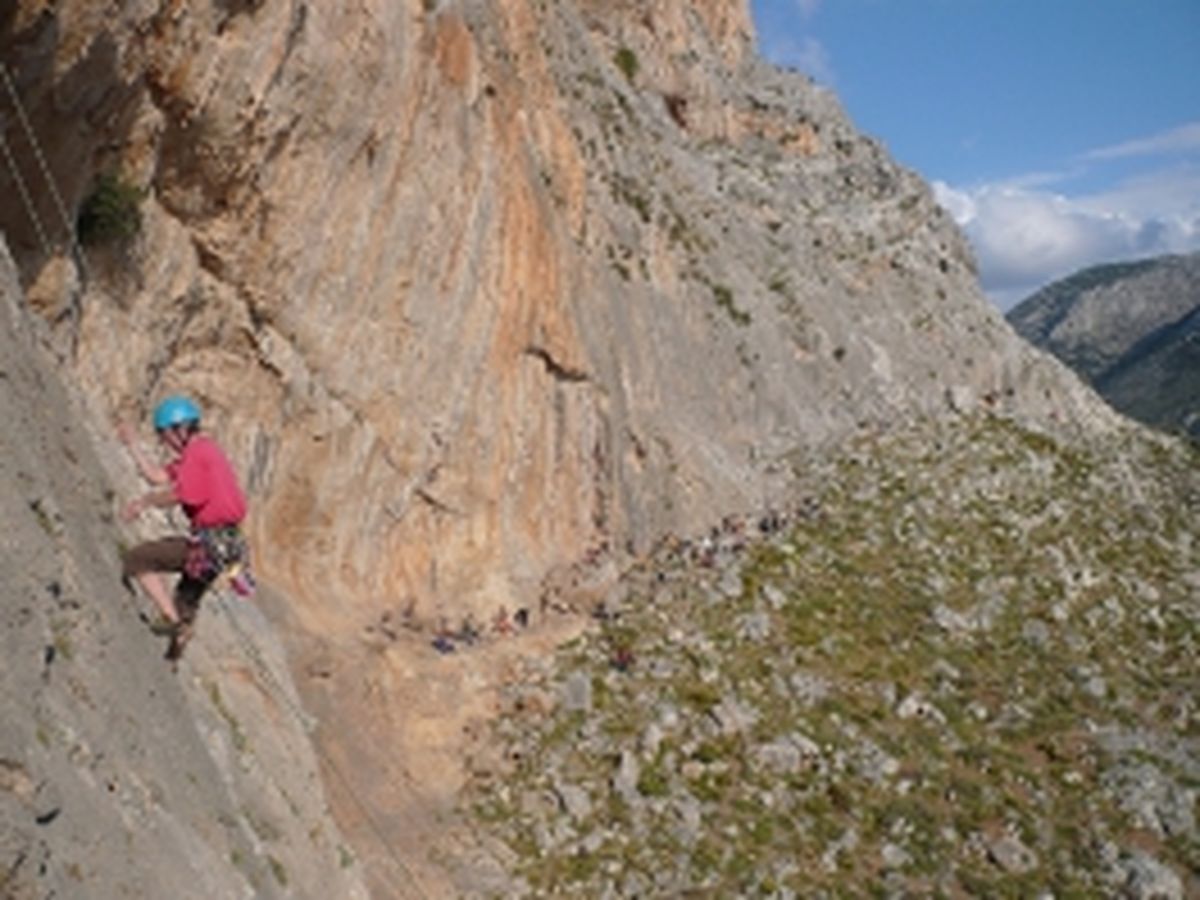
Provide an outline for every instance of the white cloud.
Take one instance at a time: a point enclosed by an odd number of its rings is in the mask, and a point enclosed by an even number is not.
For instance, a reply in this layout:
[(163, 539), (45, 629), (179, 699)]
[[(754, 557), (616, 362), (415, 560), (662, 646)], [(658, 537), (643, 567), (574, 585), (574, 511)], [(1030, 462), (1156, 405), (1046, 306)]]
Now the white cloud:
[(1133, 140), (1094, 150), (1084, 154), (1084, 158), (1091, 160), (1111, 160), (1160, 155), (1200, 152), (1200, 122), (1192, 122), (1171, 130), (1147, 137)]
[(1080, 198), (1079, 202), (1085, 209), (1094, 210), (1119, 209), (1129, 216), (1140, 219), (1171, 218), (1195, 221), (1200, 215), (1200, 161), (1135, 174), (1107, 190)]
[(821, 0), (795, 0), (796, 4), (799, 9), (802, 16), (807, 19), (815, 15), (818, 9), (821, 4)]
[[(966, 187), (934, 182), (937, 200), (965, 230), (975, 250), (983, 288), (1002, 309), (1048, 283), (1086, 267), (1107, 262), (1200, 250), (1200, 124), (1200, 120), (1155, 134), (1096, 149), (1078, 157), (1063, 170), (1031, 173), (1002, 182)], [(1062, 191), (1071, 184), (1105, 183), (1107, 187), (1069, 194)]]
[(1002, 309), (1047, 283), (1088, 266), (1106, 262), (1200, 249), (1200, 167), (1183, 167), (1137, 176), (1102, 193), (1073, 197), (1025, 186), (1025, 181), (960, 189), (941, 183), (934, 183), (936, 198), (965, 230), (977, 255), (982, 287)]

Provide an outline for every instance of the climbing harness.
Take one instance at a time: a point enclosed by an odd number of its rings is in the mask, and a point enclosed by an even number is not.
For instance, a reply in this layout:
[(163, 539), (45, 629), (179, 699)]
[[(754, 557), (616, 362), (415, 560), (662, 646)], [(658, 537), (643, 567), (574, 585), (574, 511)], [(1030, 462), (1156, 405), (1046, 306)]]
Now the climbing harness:
[(249, 553), (247, 544), (239, 527), (235, 525), (207, 528), (196, 528), (188, 538), (188, 551), (183, 570), (188, 578), (209, 584), (236, 567), (241, 571), (247, 568), (249, 563)]

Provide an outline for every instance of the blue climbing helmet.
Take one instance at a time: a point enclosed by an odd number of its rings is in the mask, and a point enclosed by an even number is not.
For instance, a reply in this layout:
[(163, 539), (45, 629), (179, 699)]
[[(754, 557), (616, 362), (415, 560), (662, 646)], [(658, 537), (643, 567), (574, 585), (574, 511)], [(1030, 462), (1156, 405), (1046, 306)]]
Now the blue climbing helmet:
[(175, 395), (167, 398), (158, 404), (153, 415), (153, 422), (155, 430), (160, 431), (180, 425), (199, 424), (201, 416), (200, 410), (196, 403), (187, 397)]

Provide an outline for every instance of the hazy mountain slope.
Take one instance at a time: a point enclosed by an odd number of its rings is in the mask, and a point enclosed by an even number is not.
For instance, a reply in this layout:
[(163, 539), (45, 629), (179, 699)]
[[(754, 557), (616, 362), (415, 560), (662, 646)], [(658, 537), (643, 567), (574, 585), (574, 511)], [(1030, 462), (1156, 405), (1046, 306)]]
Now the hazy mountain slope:
[(1200, 352), (1197, 348), (1197, 312), (1200, 308), (1200, 253), (1094, 267), (1043, 288), (1010, 311), (1007, 319), (1022, 336), (1060, 358), (1090, 381), (1114, 407), (1137, 419), (1167, 430), (1181, 429), (1195, 434), (1200, 426)]
[(1191, 313), (1145, 336), (1119, 361), (1104, 372), (1096, 381), (1097, 390), (1116, 408), (1137, 419), (1167, 430), (1179, 430), (1200, 438), (1200, 304)]
[(1156, 268), (1151, 260), (1106, 264), (1089, 268), (1044, 287), (1009, 311), (1007, 318), (1019, 334), (1034, 343), (1047, 348), (1089, 378), (1099, 373), (1129, 345), (1132, 333), (1144, 333), (1163, 323), (1165, 314), (1156, 307), (1146, 304), (1122, 310), (1126, 319), (1119, 324), (1106, 316), (1102, 333), (1097, 325), (1099, 302), (1095, 301), (1079, 306), (1082, 296), (1137, 277)]
[[(138, 618), (139, 606), (119, 581), (118, 546), (123, 537), (111, 513), (116, 502), (78, 408), (39, 349), (35, 325), (24, 312), (8, 252), (0, 241), (0, 505), (0, 656), (0, 896), (17, 899), (140, 897), (219, 898), (294, 896), (297, 884), (310, 896), (364, 897), (360, 871), (328, 813), (309, 739), (276, 690), (290, 684), (277, 643), (252, 607), (239, 610), (242, 632), (235, 632), (210, 601), (200, 619), (201, 639), (176, 676), (161, 657), (164, 648)], [(275, 683), (266, 681), (239, 641), (248, 634)]]

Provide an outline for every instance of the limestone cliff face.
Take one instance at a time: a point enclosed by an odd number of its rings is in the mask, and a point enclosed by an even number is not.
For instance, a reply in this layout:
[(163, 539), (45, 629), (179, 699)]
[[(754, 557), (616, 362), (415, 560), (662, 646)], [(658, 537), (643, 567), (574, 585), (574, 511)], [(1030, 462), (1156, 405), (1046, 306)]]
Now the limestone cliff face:
[[(654, 4), (582, 2), (257, 2), (146, 0), (112, 9), (89, 0), (53, 4), (19, 0), (0, 44), (67, 208), (76, 209), (95, 172), (118, 169), (146, 189), (141, 238), (122, 252), (87, 253), (84, 274), (36, 241), (25, 209), (13, 202), (0, 213), (35, 303), (75, 347), (70, 363), (102, 412), (142, 410), (168, 387), (197, 393), (247, 471), (257, 505), (252, 525), (264, 575), (293, 594), (306, 629), (354, 629), (383, 609), (410, 609), (427, 618), (529, 603), (545, 573), (568, 562), (646, 545), (665, 530), (686, 531), (722, 512), (767, 503), (779, 482), (781, 453), (864, 426), (979, 403), (1049, 422), (1103, 417), (1073, 379), (1022, 347), (980, 296), (964, 242), (923, 184), (852, 128), (826, 91), (755, 61), (748, 7), (740, 0)], [(14, 115), (2, 121), (26, 179), (39, 177)], [(64, 233), (45, 190), (35, 191), (51, 244)]]

